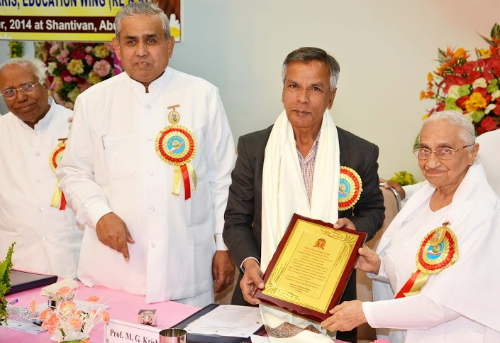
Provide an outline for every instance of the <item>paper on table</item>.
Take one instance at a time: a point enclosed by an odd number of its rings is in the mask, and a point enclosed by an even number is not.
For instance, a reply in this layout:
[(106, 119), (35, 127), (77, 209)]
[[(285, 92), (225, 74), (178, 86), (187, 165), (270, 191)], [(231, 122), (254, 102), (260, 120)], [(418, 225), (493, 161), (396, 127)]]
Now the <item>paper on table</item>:
[(58, 291), (63, 287), (67, 287), (71, 289), (75, 289), (78, 287), (78, 283), (75, 280), (71, 279), (64, 279), (53, 284), (45, 287), (41, 289), (40, 294), (40, 295), (45, 296), (47, 296), (51, 294), (55, 294)]
[(7, 322), (7, 326), (1, 328), (4, 329), (11, 329), (31, 334), (37, 334), (44, 331), (46, 331), (41, 328), (41, 326), (31, 323), (8, 319)]
[(230, 305), (221, 305), (210, 312), (189, 324), (185, 329), (189, 333), (193, 334), (214, 335), (233, 337), (241, 337), (245, 338), (249, 337), (263, 325), (259, 309), (253, 307)]

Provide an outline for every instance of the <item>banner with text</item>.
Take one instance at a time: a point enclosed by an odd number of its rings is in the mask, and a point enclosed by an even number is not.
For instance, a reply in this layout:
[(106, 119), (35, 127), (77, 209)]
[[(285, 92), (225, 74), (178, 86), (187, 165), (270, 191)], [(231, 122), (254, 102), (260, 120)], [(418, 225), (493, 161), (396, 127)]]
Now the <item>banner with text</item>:
[[(104, 42), (111, 41), (115, 34), (114, 27), (114, 17), (123, 7), (135, 0), (0, 0), (0, 40), (60, 41)], [(181, 41), (181, 0), (161, 0), (157, 3), (164, 11), (170, 19), (171, 32), (177, 41)]]

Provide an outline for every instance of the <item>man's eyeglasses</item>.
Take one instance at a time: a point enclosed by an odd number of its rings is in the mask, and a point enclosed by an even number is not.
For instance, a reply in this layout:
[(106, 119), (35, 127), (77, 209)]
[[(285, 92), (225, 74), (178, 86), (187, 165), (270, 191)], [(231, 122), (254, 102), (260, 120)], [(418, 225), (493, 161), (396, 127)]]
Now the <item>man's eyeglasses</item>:
[(10, 88), (5, 90), (0, 93), (3, 97), (5, 100), (9, 100), (15, 98), (17, 93), (17, 91), (20, 91), (24, 94), (29, 94), (33, 92), (34, 92), (36, 86), (42, 82), (38, 82), (36, 83), (28, 83), (24, 84), (18, 88)]
[(413, 150), (413, 154), (420, 160), (425, 160), (429, 159), (432, 153), (435, 153), (436, 157), (441, 160), (449, 160), (453, 158), (455, 154), (458, 150), (473, 146), (475, 144), (470, 144), (472, 145), (468, 145), (461, 148), (454, 149), (447, 147), (439, 148), (435, 150), (434, 151), (427, 148), (418, 148)]

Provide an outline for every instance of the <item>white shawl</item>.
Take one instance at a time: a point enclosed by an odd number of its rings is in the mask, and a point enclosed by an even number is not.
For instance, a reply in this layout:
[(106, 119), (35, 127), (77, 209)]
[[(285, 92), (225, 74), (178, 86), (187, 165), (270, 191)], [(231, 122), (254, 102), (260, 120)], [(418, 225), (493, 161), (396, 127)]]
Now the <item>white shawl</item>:
[[(450, 227), (456, 234), (458, 241), (459, 258), (455, 264), (438, 274), (430, 276), (421, 293), (435, 302), (443, 305), (487, 327), (500, 331), (500, 313), (498, 309), (500, 302), (500, 275), (497, 270), (500, 257), (500, 200), (487, 182), (484, 170), (480, 164), (474, 163), (469, 169), (456, 192), (450, 205), (449, 216)], [(392, 235), (414, 217), (436, 189), (430, 183), (413, 195), (385, 232), (377, 249), (377, 253), (382, 256), (391, 243)], [(374, 295), (377, 300), (387, 300), (394, 296), (388, 284), (374, 280)], [(434, 229), (443, 223), (431, 223)]]
[[(294, 213), (327, 222), (334, 223), (338, 220), (338, 195), (340, 171), (339, 147), (337, 129), (329, 112), (324, 113), (321, 127), (319, 144), (315, 162), (312, 194), (310, 205), (308, 198), (297, 155), (296, 144), (292, 127), (284, 110), (275, 123), (266, 146), (263, 170), (262, 201), (262, 238), (261, 269), (265, 271)], [(311, 324), (320, 329), (319, 324), (309, 322), (305, 319), (266, 305), (261, 305), (261, 311), (264, 323), (274, 328), (286, 321), (303, 328)], [(281, 339), (271, 338), (271, 342), (306, 342), (310, 341), (319, 342), (331, 342), (330, 338), (307, 331), (303, 331), (294, 337)]]

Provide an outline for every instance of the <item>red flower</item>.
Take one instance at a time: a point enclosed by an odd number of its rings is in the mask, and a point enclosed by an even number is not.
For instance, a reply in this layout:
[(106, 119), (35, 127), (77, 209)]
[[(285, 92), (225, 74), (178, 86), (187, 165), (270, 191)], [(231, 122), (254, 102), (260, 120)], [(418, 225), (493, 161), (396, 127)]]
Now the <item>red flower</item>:
[(442, 103), (439, 103), (436, 109), (436, 111), (443, 111), (445, 107), (445, 103), (444, 102), (440, 102)]
[(467, 76), (466, 81), (466, 83), (469, 84), (473, 84), (475, 80), (481, 77), (481, 73), (478, 71), (473, 71)]
[(454, 75), (448, 75), (444, 78), (444, 82), (446, 85), (444, 88), (444, 93), (448, 93), (449, 87), (451, 87), (453, 85), (457, 85), (461, 86), (467, 83), (467, 81), (462, 77)]
[(82, 48), (78, 48), (80, 49), (76, 49), (71, 52), (71, 58), (74, 59), (83, 59), (86, 55), (86, 53), (84, 49)]
[(494, 79), (495, 77), (494, 75), (489, 72), (484, 72), (482, 73), (482, 77), (484, 77), (488, 82)]
[(486, 132), (494, 130), (497, 126), (497, 123), (490, 117), (486, 117), (481, 121), (480, 126)]
[(465, 102), (469, 100), (470, 96), (464, 96), (456, 100), (456, 105), (460, 107), (463, 110), (467, 109), (466, 108)]
[(496, 107), (493, 109), (493, 113), (500, 116), (500, 103), (497, 101)]
[(468, 62), (462, 66), (462, 70), (463, 69), (465, 73), (469, 74), (469, 73), (473, 72), (477, 65), (477, 62), (475, 61), (470, 61)]

